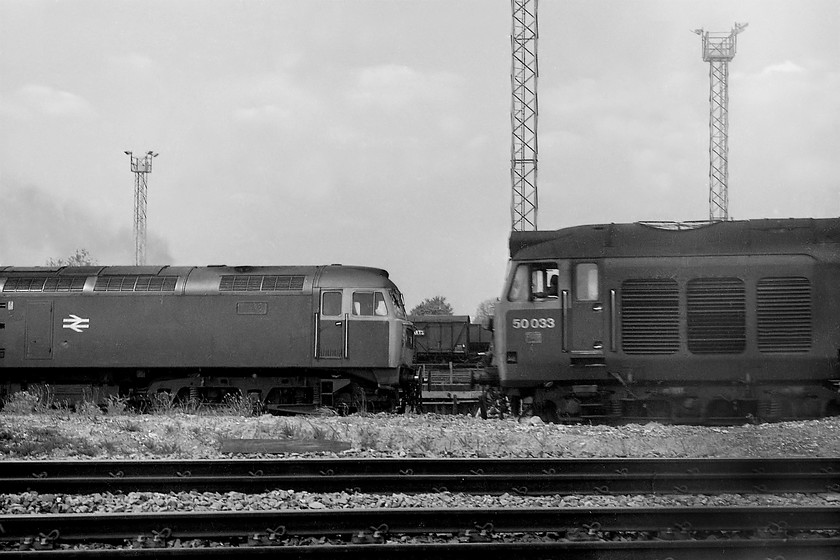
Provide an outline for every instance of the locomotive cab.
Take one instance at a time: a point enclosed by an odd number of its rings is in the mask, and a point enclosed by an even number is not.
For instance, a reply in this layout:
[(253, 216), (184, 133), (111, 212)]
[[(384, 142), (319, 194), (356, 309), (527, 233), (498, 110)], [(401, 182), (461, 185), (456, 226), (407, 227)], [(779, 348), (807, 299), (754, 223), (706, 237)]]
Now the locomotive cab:
[(328, 368), (332, 364), (339, 364), (344, 368), (370, 369), (377, 383), (383, 385), (395, 385), (400, 381), (397, 373), (400, 368), (408, 368), (413, 359), (413, 328), (407, 320), (401, 293), (395, 289), (364, 287), (348, 288), (322, 288), (317, 318), (315, 349), (315, 362)]
[(507, 349), (499, 364), (502, 378), (509, 380), (509, 386), (522, 386), (555, 381), (560, 369), (571, 366), (604, 366), (604, 350), (606, 337), (605, 310), (598, 263), (589, 261), (558, 260), (548, 261), (537, 261), (513, 263), (506, 289), (498, 308), (500, 315), (495, 328), (501, 338), (496, 344)]

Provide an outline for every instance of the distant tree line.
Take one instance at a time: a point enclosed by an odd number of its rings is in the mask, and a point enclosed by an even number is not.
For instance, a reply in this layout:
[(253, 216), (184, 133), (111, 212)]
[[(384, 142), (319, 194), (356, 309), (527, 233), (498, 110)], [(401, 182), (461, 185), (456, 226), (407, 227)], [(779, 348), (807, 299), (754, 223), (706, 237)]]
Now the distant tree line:
[[(435, 296), (426, 299), (412, 309), (409, 314), (413, 316), (438, 316), (442, 315), (451, 317), (454, 313), (452, 306), (447, 302), (445, 296)], [(489, 318), (493, 316), (496, 299), (487, 299), (480, 303), (472, 320), (473, 323), (483, 323)]]
[(82, 248), (75, 250), (75, 253), (66, 258), (48, 259), (46, 264), (51, 267), (72, 266), (88, 266), (97, 264), (96, 260), (91, 256), (87, 249)]

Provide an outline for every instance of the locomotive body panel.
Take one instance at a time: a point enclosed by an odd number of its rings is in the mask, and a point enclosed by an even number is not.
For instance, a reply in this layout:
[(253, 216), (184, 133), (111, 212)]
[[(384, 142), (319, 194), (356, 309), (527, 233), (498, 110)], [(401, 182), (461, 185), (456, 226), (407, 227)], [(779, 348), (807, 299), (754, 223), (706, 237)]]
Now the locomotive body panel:
[[(311, 346), (308, 342), (312, 319), (312, 296), (263, 296), (258, 298), (227, 295), (214, 297), (178, 296), (174, 295), (112, 296), (91, 295), (91, 297), (13, 298), (15, 315), (10, 317), (14, 324), (24, 324), (26, 353), (20, 354), (20, 340), (8, 339), (4, 367), (51, 367), (132, 368), (283, 367), (311, 365)], [(50, 334), (53, 344), (41, 359), (50, 361), (31, 364), (32, 329)], [(51, 316), (34, 311), (48, 306), (52, 308)], [(6, 329), (11, 335), (21, 337), (20, 329)]]

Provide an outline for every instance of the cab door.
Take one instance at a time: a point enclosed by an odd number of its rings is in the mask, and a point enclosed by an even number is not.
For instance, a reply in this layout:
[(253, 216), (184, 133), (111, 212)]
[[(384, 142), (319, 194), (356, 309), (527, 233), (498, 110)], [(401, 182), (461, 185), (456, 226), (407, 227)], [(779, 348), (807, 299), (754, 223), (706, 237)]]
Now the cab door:
[(389, 332), (390, 324), (384, 293), (376, 290), (359, 289), (353, 290), (350, 297), (351, 309), (347, 326), (347, 343), (345, 356), (347, 367), (389, 367), (390, 341)]
[(564, 302), (564, 308), (569, 309), (568, 332), (568, 349), (572, 355), (587, 356), (602, 356), (604, 352), (604, 305), (602, 300), (600, 276), (597, 263), (583, 262), (574, 264), (572, 292), (563, 294), (564, 299), (571, 299), (571, 302)]
[(347, 316), (343, 308), (343, 294), (341, 290), (323, 290), (321, 294), (317, 331), (316, 354), (316, 359), (343, 359), (346, 355), (347, 333)]

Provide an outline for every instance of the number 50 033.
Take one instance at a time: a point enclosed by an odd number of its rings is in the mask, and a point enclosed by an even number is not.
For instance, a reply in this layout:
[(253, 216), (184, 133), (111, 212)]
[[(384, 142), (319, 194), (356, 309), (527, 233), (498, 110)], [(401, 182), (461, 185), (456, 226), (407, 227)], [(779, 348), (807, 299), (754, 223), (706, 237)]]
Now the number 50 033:
[(529, 329), (527, 328), (535, 329), (539, 328), (546, 329), (555, 328), (555, 318), (533, 318), (529, 319), (525, 318), (515, 318), (511, 320), (513, 329)]

